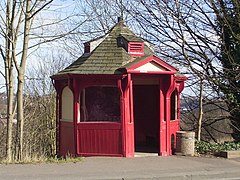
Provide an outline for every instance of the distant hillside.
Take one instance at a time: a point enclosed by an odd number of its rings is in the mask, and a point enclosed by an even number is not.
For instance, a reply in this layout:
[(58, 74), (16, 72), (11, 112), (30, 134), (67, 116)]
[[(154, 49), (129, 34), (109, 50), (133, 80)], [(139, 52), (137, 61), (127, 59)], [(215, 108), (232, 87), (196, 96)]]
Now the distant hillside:
[[(229, 118), (229, 112), (228, 112), (226, 103), (221, 100), (217, 99), (211, 99), (213, 100), (204, 101), (203, 110), (202, 133), (202, 139), (206, 141), (222, 142), (226, 141), (230, 141), (232, 140), (231, 133), (232, 133), (231, 124)], [(181, 101), (181, 128), (182, 130), (197, 131), (197, 127), (198, 121), (197, 123), (198, 113), (199, 107), (197, 98), (194, 98), (190, 97), (192, 98), (187, 98)]]

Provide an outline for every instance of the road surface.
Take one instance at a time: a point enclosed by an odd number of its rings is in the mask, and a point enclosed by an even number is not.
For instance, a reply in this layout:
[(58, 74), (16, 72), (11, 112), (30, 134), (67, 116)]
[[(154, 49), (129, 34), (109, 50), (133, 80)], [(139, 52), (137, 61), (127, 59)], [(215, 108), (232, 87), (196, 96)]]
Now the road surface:
[(22, 180), (46, 180), (50, 179), (63, 180), (111, 180), (123, 180), (148, 179), (175, 180), (187, 179), (185, 180), (220, 179), (233, 180), (240, 179), (240, 159), (230, 159), (216, 158), (194, 157), (174, 156), (164, 157), (160, 157), (143, 157), (127, 158), (105, 157), (93, 157), (83, 158), (82, 162), (74, 163), (60, 163), (50, 164), (46, 163), (34, 164), (20, 164), (0, 165), (0, 179), (9, 180), (17, 179)]

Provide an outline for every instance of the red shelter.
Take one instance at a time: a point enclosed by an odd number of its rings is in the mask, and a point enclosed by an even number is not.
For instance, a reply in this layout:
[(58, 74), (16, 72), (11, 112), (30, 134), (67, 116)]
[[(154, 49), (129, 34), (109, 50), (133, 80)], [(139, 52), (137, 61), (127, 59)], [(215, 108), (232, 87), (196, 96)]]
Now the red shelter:
[(136, 151), (156, 151), (159, 155), (164, 156), (171, 155), (175, 147), (176, 132), (180, 127), (180, 94), (184, 87), (185, 76), (179, 75), (176, 69), (159, 58), (155, 56), (150, 43), (137, 36), (125, 26), (123, 22), (119, 21), (106, 35), (91, 41), (84, 43), (84, 54), (67, 68), (52, 76), (57, 93), (57, 154), (62, 156), (69, 154), (79, 156), (93, 156), (97, 155), (114, 156), (133, 157)]

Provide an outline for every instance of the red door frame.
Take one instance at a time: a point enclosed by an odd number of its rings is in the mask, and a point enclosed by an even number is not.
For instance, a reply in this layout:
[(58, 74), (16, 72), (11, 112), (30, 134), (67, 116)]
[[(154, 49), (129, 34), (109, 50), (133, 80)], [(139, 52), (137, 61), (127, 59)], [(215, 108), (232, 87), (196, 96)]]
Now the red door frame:
[(133, 112), (133, 106), (132, 87), (132, 83), (131, 74), (126, 74), (128, 75), (123, 76), (121, 80), (118, 80), (118, 86), (120, 91), (121, 97), (120, 103), (121, 108), (121, 112), (122, 132), (122, 138), (123, 156), (126, 157), (134, 157), (134, 122), (133, 117), (134, 119)]
[[(171, 95), (172, 93), (175, 89), (175, 82), (174, 75), (172, 74), (167, 74), (165, 75), (158, 75), (159, 83), (159, 114), (159, 144), (159, 150), (158, 154), (161, 156), (167, 156), (172, 154), (171, 149), (171, 125), (170, 121)], [(130, 144), (134, 145), (134, 125), (131, 130), (132, 132), (133, 130), (133, 136), (129, 138), (131, 139), (126, 139), (125, 143), (129, 141), (129, 145)], [(141, 78), (141, 76), (147, 78), (149, 78), (149, 76), (141, 75), (139, 74)], [(130, 109), (131, 109), (133, 104), (133, 100), (131, 98), (131, 105)], [(124, 102), (128, 102), (128, 98), (124, 98)], [(122, 125), (126, 128), (126, 124)], [(125, 121), (128, 119), (124, 118), (125, 119), (124, 123), (126, 123)], [(129, 79), (131, 79), (131, 77), (129, 74)], [(131, 96), (133, 96), (132, 92), (131, 90)], [(126, 132), (126, 129), (122, 130)], [(132, 89), (132, 85), (131, 83), (131, 87)], [(133, 152), (135, 148), (136, 147), (134, 147)], [(126, 112), (123, 113), (126, 114)], [(132, 84), (132, 79), (131, 82)]]

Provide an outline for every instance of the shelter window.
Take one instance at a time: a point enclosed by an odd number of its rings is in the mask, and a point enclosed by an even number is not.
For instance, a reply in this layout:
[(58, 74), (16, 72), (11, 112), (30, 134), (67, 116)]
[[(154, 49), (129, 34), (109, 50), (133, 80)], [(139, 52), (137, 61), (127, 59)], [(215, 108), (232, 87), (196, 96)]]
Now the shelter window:
[(92, 86), (94, 87), (89, 87), (82, 90), (80, 97), (80, 121), (83, 122), (98, 122), (103, 121), (112, 122), (116, 122), (120, 121), (120, 95), (119, 91), (117, 87), (107, 86)]
[(63, 89), (62, 96), (62, 116), (61, 121), (72, 122), (73, 122), (73, 94), (72, 92), (68, 86), (67, 86)]
[(174, 120), (178, 119), (177, 109), (178, 101), (177, 97), (177, 93), (175, 90), (171, 95), (171, 120)]

